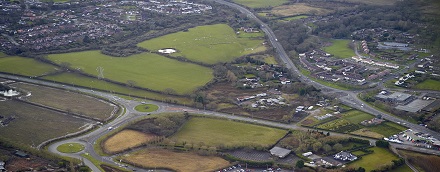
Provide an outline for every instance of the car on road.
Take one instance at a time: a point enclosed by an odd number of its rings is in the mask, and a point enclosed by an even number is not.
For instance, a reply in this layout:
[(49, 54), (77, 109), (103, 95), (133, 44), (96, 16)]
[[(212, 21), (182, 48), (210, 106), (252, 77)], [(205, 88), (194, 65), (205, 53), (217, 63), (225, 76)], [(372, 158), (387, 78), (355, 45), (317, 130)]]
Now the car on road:
[(112, 127), (108, 127), (108, 130), (112, 130), (114, 128)]

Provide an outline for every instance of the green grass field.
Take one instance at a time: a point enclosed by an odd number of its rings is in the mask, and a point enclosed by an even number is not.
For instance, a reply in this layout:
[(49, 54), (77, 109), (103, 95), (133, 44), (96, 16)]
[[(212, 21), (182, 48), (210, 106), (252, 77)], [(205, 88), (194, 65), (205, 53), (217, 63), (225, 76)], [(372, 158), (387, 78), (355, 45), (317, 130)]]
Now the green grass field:
[(36, 76), (40, 76), (47, 73), (53, 72), (57, 70), (56, 67), (51, 65), (39, 62), (31, 58), (28, 58), (16, 56), (11, 56), (7, 57), (4, 57), (0, 58), (0, 71), (3, 72), (21, 75), (34, 77)]
[(79, 52), (60, 54), (53, 54), (46, 57), (50, 60), (60, 64), (64, 62), (70, 63), (71, 68), (80, 69), (84, 72), (93, 75), (98, 76), (97, 67), (104, 67), (104, 77), (111, 80), (126, 84), (130, 81), (134, 81), (136, 86), (152, 89), (152, 90), (163, 91), (169, 88), (173, 89), (177, 94), (190, 94), (198, 87), (205, 85), (207, 83), (213, 78), (212, 73), (212, 69), (189, 63), (185, 63), (160, 56), (155, 54), (147, 53), (138, 54), (127, 57), (113, 57), (102, 54), (98, 51), (82, 51), (84, 52)]
[(284, 3), (289, 2), (286, 0), (233, 0), (233, 2), (246, 6), (250, 7), (251, 8), (257, 8), (270, 7), (274, 7), (282, 5)]
[(59, 152), (66, 153), (76, 153), (81, 151), (84, 150), (85, 146), (81, 144), (77, 143), (67, 143), (63, 144), (57, 147), (57, 149)]
[(390, 171), (391, 172), (413, 172), (413, 170), (407, 165), (405, 164), (397, 168)]
[(16, 101), (9, 100), (7, 101), (0, 102), (0, 111), (2, 116), (15, 116), (16, 119), (12, 120), (7, 126), (0, 128), (0, 135), (2, 139), (5, 139), (14, 143), (18, 143), (31, 146), (37, 146), (47, 140), (65, 135), (69, 133), (73, 133), (81, 130), (84, 125), (89, 123), (85, 120), (53, 111), (40, 108)]
[(323, 50), (331, 54), (336, 57), (341, 58), (351, 58), (351, 57), (356, 55), (353, 50), (348, 47), (348, 45), (350, 42), (350, 40), (332, 40), (332, 45), (327, 47), (324, 47)]
[(384, 135), (386, 137), (388, 137), (396, 134), (404, 130), (406, 130), (406, 128), (397, 124), (389, 122), (384, 122), (384, 123), (374, 126), (370, 127), (366, 127), (370, 130), (377, 133)]
[(184, 103), (188, 104), (193, 102), (187, 98), (161, 94), (153, 92), (132, 88), (127, 86), (123, 86), (107, 82), (93, 78), (71, 73), (63, 73), (61, 74), (42, 77), (45, 79), (65, 83), (70, 85), (74, 84), (74, 85), (86, 87), (92, 89), (108, 90), (114, 93), (120, 93), (130, 95), (135, 95), (140, 97), (147, 98), (160, 101), (165, 99), (169, 99), (173, 101), (175, 100), (182, 104)]
[(375, 117), (367, 113), (361, 111), (355, 110), (351, 110), (342, 114), (344, 119), (348, 121), (353, 124), (358, 124), (363, 121), (366, 120), (373, 119), (371, 118)]
[(288, 131), (272, 128), (250, 124), (226, 120), (219, 119), (205, 118), (201, 118), (195, 117), (191, 119), (183, 126), (179, 132), (174, 135), (171, 139), (175, 139), (179, 142), (184, 142), (198, 144), (203, 141), (204, 145), (213, 146), (221, 146), (219, 145), (232, 146), (257, 145), (266, 147), (271, 145), (284, 136)]
[(17, 83), (12, 85), (24, 90), (30, 91), (32, 95), (27, 98), (28, 101), (43, 105), (44, 105), (71, 112), (101, 120), (105, 120), (109, 118), (115, 107), (108, 103), (98, 99), (88, 96), (76, 93), (58, 89), (30, 84), (22, 83)]
[(135, 107), (136, 112), (137, 111), (142, 112), (153, 112), (157, 110), (158, 110), (159, 107), (157, 105), (151, 104), (142, 104)]
[(308, 18), (308, 16), (304, 15), (298, 15), (300, 16), (296, 16), (279, 19), (282, 21), (294, 21), (295, 20)]
[(236, 36), (239, 38), (264, 38), (264, 32), (251, 33), (247, 33), (243, 31), (240, 31), (238, 35)]
[(429, 79), (427, 80), (426, 80), (420, 83), (415, 86), (416, 89), (433, 90), (435, 90), (440, 91), (440, 81)]
[(0, 52), (0, 58), (5, 57), (9, 56), (8, 55), (2, 52)]
[(238, 38), (234, 30), (226, 24), (218, 24), (214, 25), (201, 26), (189, 29), (187, 32), (179, 32), (152, 39), (139, 43), (138, 46), (154, 51), (165, 48), (175, 48), (178, 52), (169, 55), (176, 57), (183, 57), (193, 61), (209, 64), (213, 64), (221, 62), (229, 62), (236, 58), (244, 55), (263, 51), (266, 49), (262, 44), (265, 39), (243, 38)]
[(388, 149), (376, 147), (372, 147), (374, 148), (370, 148), (374, 151), (374, 153), (367, 155), (363, 156), (362, 159), (361, 159), (349, 164), (349, 167), (354, 167), (356, 168), (361, 167), (365, 168), (366, 171), (370, 171), (378, 168), (382, 165), (390, 163), (394, 160), (398, 159), (398, 157), (388, 150)]
[(278, 64), (275, 58), (276, 57), (271, 56), (264, 59), (264, 61), (265, 63), (270, 64)]

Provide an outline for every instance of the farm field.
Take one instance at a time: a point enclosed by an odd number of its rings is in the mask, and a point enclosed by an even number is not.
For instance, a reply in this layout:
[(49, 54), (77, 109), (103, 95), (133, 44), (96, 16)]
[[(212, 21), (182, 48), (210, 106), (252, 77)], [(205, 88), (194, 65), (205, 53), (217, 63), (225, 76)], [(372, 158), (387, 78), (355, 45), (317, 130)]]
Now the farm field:
[(30, 146), (37, 146), (43, 142), (50, 139), (62, 136), (82, 130), (85, 125), (89, 123), (89, 121), (52, 111), (51, 111), (16, 101), (11, 100), (0, 102), (0, 109), (1, 115), (6, 117), (15, 116), (15, 119), (10, 122), (7, 126), (0, 128), (0, 134), (2, 138), (12, 142)]
[(249, 33), (243, 32), (245, 31), (240, 31), (238, 35), (236, 36), (239, 38), (264, 38), (264, 32)]
[(278, 64), (275, 58), (276, 57), (271, 56), (270, 57), (266, 57), (264, 60), (265, 63), (270, 64)]
[(84, 76), (78, 74), (70, 73), (61, 73), (63, 74), (52, 75), (43, 77), (43, 79), (60, 82), (68, 84), (72, 84), (78, 86), (94, 89), (107, 90), (114, 93), (119, 93), (129, 95), (134, 95), (155, 100), (159, 100), (169, 99), (173, 101), (175, 100), (180, 103), (184, 103), (188, 104), (193, 101), (183, 97), (177, 97), (170, 95), (165, 95), (153, 92), (138, 89), (126, 86), (122, 86), (93, 78)]
[(158, 91), (164, 91), (167, 89), (172, 89), (179, 94), (190, 94), (198, 87), (206, 84), (213, 78), (212, 73), (212, 69), (189, 63), (186, 63), (171, 59), (155, 54), (147, 53), (143, 53), (125, 57), (113, 57), (102, 54), (98, 51), (84, 51), (80, 52), (59, 54), (54, 54), (48, 55), (47, 59), (55, 62), (59, 64), (64, 63), (69, 63), (71, 68), (80, 69), (84, 72), (98, 77), (97, 67), (104, 67), (104, 77), (111, 80), (126, 84), (133, 83), (133, 85)]
[(348, 45), (350, 42), (350, 40), (332, 40), (332, 45), (327, 47), (324, 47), (323, 50), (332, 55), (339, 58), (351, 58), (351, 57), (356, 55), (353, 50), (348, 47)]
[(429, 79), (427, 80), (426, 80), (420, 83), (415, 86), (416, 89), (433, 90), (435, 90), (440, 91), (440, 81)]
[(47, 87), (24, 83), (16, 83), (12, 85), (24, 90), (31, 92), (31, 96), (27, 97), (28, 101), (47, 106), (52, 107), (66, 111), (75, 113), (104, 121), (105, 120), (111, 117), (112, 113), (116, 107), (115, 105), (109, 103), (99, 99), (92, 97), (73, 92)]
[(399, 158), (387, 149), (376, 147), (372, 147), (374, 148), (369, 148), (374, 151), (374, 153), (367, 155), (363, 156), (362, 159), (355, 161), (354, 162), (349, 164), (349, 167), (354, 167), (356, 168), (361, 167), (365, 168), (365, 171), (370, 171), (378, 168), (382, 165), (387, 164), (392, 162), (392, 160), (396, 160)]
[(255, 8), (270, 7), (274, 7), (282, 5), (284, 3), (289, 2), (286, 0), (269, 0), (271, 1), (263, 0), (233, 0), (233, 2), (247, 6), (251, 8)]
[(153, 134), (149, 134), (143, 133), (138, 131), (125, 129), (110, 137), (102, 143), (103, 147), (103, 151), (104, 150), (109, 153), (115, 153), (119, 152), (142, 145), (142, 144), (146, 143), (155, 137)]
[(379, 139), (383, 139), (384, 137), (384, 135), (371, 131), (370, 130), (366, 128), (362, 128), (362, 129), (357, 130), (350, 133), (353, 134), (363, 136)]
[(221, 119), (203, 118), (194, 117), (187, 121), (178, 133), (177, 133), (170, 138), (174, 139), (179, 142), (196, 143), (202, 142), (208, 146), (218, 146), (223, 145), (228, 146), (257, 145), (265, 147), (273, 144), (287, 133), (287, 131), (279, 129), (272, 128), (250, 124), (226, 120)]
[(10, 73), (15, 74), (34, 77), (53, 72), (54, 72), (58, 69), (55, 66), (39, 62), (31, 58), (28, 58), (16, 56), (7, 56), (9, 57), (4, 57), (0, 58), (0, 72)]
[(159, 107), (157, 105), (151, 104), (141, 104), (143, 105), (139, 105), (135, 107), (135, 110), (141, 112), (153, 112), (157, 110), (158, 110)]
[(297, 15), (299, 16), (288, 17), (280, 19), (282, 21), (291, 21), (295, 20), (308, 18), (308, 16), (304, 15)]
[(413, 172), (413, 170), (407, 165), (405, 164), (397, 168), (390, 171), (391, 172)]
[(127, 155), (121, 156), (122, 160), (136, 165), (141, 166), (147, 168), (162, 168), (173, 169), (173, 171), (185, 172), (204, 171), (213, 171), (230, 165), (229, 162), (219, 157), (213, 156), (200, 156), (195, 153), (191, 152), (176, 152), (168, 150), (160, 149), (144, 149)]
[(154, 51), (165, 48), (173, 48), (177, 50), (177, 52), (169, 55), (176, 57), (183, 57), (192, 61), (200, 62), (208, 64), (213, 64), (221, 62), (228, 62), (233, 60), (238, 57), (248, 54), (264, 51), (266, 49), (264, 45), (262, 45), (264, 39), (247, 38), (238, 38), (234, 30), (226, 24), (217, 24), (215, 25), (209, 25), (192, 28), (185, 32), (179, 32), (159, 37), (139, 43), (138, 46), (144, 48)]
[(415, 152), (403, 150), (399, 150), (399, 154), (400, 154), (408, 159), (408, 161), (420, 171), (430, 172), (433, 171), (437, 171), (439, 168), (440, 170), (440, 157), (439, 157), (435, 155), (431, 155), (423, 154)]
[(287, 16), (306, 15), (304, 14), (313, 15), (321, 15), (329, 13), (331, 10), (320, 8), (308, 6), (307, 4), (303, 3), (296, 3), (293, 5), (288, 5), (278, 6), (272, 9), (271, 12), (273, 14), (281, 16)]
[(372, 5), (392, 5), (399, 0), (385, 0), (387, 1), (381, 0), (339, 0), (339, 1), (355, 3), (362, 3)]
[(374, 126), (370, 127), (366, 127), (370, 130), (377, 133), (384, 135), (386, 137), (388, 137), (398, 133), (402, 131), (408, 129), (404, 127), (397, 124), (396, 124), (389, 122), (382, 122), (384, 123)]
[(326, 109), (318, 109), (314, 111), (312, 115), (309, 115), (306, 119), (301, 122), (301, 125), (308, 126), (308, 127), (312, 127), (316, 125), (322, 124), (333, 120), (338, 119), (334, 116), (320, 120), (315, 117), (316, 116), (322, 116), (327, 114), (331, 114), (334, 115), (334, 111)]
[(356, 110), (351, 110), (342, 114), (343, 118), (353, 124), (361, 124), (359, 123), (365, 120), (369, 120), (373, 118), (374, 118), (374, 116), (364, 112)]

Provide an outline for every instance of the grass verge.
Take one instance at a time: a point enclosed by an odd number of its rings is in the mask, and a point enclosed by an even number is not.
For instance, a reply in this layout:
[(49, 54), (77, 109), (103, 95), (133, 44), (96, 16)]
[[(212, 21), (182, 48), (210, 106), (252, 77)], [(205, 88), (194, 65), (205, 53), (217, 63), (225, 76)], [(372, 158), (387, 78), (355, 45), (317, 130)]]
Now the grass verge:
[(81, 144), (77, 143), (67, 143), (63, 144), (57, 147), (57, 149), (59, 152), (66, 153), (76, 153), (81, 151), (84, 150), (85, 146)]

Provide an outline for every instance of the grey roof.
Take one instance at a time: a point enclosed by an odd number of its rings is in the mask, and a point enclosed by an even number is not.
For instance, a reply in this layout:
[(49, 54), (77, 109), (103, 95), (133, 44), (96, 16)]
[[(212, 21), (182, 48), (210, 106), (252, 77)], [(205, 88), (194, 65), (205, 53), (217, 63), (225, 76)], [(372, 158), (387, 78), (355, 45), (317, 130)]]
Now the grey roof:
[(412, 96), (412, 95), (405, 93), (397, 92), (395, 92), (389, 95), (386, 95), (380, 94), (376, 96), (377, 98), (386, 99), (395, 99), (397, 101), (402, 102), (406, 100)]
[(288, 155), (289, 153), (290, 155), (291, 150), (282, 148), (280, 147), (274, 146), (276, 147), (273, 147), (270, 151), (271, 154), (278, 157), (282, 158)]
[(423, 100), (417, 99), (404, 106), (400, 105), (395, 108), (401, 110), (402, 110), (410, 112), (417, 112), (429, 105), (433, 103), (435, 101), (431, 100)]

